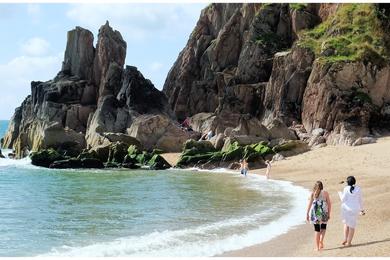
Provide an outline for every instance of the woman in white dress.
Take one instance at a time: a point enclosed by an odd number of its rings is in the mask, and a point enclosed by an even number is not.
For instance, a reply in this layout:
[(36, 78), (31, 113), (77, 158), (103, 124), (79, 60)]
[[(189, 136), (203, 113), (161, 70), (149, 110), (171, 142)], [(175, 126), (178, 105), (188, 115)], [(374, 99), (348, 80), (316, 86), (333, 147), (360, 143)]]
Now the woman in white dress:
[(339, 194), (341, 201), (341, 210), (342, 220), (344, 224), (344, 239), (341, 245), (351, 246), (351, 242), (353, 238), (357, 222), (357, 218), (359, 214), (364, 215), (365, 213), (363, 208), (361, 188), (356, 185), (356, 179), (352, 176), (347, 177), (347, 185), (344, 189), (342, 193), (340, 191)]

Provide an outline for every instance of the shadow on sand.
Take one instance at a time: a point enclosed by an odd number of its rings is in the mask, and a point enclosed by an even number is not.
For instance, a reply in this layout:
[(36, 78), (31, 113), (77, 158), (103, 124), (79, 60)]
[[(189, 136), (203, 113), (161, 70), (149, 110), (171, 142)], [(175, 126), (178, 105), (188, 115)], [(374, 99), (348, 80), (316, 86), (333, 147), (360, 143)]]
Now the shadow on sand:
[(349, 248), (363, 246), (374, 244), (388, 242), (390, 242), (390, 238), (386, 238), (388, 239), (374, 241), (363, 243), (355, 244), (351, 244), (353, 245), (346, 247), (348, 246), (343, 246), (337, 247), (325, 249), (323, 250), (325, 251), (339, 249)]

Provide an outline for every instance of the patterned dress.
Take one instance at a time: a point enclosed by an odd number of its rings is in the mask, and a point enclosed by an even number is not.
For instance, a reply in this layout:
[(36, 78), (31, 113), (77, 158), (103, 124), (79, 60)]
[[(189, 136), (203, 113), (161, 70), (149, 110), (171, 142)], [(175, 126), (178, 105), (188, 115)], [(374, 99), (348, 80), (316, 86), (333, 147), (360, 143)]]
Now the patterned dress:
[(310, 213), (310, 222), (313, 224), (326, 224), (328, 220), (329, 216), (328, 211), (328, 206), (324, 195), (322, 190), (317, 198), (314, 198), (311, 206)]

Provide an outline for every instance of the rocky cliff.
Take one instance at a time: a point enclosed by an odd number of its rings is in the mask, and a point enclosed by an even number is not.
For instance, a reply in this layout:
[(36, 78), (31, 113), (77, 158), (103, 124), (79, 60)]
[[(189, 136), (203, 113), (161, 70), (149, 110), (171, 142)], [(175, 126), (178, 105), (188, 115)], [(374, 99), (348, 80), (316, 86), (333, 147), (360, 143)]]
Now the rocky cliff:
[[(371, 136), (389, 128), (390, 84), (389, 39), (389, 7), (385, 4), (248, 4), (211, 4), (201, 12), (200, 18), (187, 43), (169, 73), (163, 89), (170, 106), (178, 118), (192, 117), (197, 127), (206, 131), (210, 129), (218, 131), (218, 126), (209, 123), (211, 117), (217, 118), (228, 114), (227, 120), (233, 120), (232, 125), (238, 125), (238, 118), (246, 115), (267, 125), (277, 120), (289, 125), (302, 123), (301, 134), (308, 132), (307, 139), (313, 129), (320, 128), (324, 130), (326, 141), (330, 144), (361, 144), (361, 137)], [(200, 120), (205, 112), (210, 114), (204, 120)]]
[[(54, 79), (46, 82), (31, 82), (31, 93), (16, 110), (4, 139), (3, 146), (15, 149), (18, 158), (26, 156), (29, 151), (37, 151), (49, 148), (53, 148), (70, 156), (76, 156), (84, 149), (88, 149), (118, 141), (132, 143), (136, 135), (130, 135), (142, 126), (132, 124), (139, 116), (148, 115), (156, 117), (165, 122), (163, 126), (157, 124), (158, 127), (171, 126), (166, 132), (176, 135), (182, 141), (169, 144), (163, 141), (161, 135), (153, 139), (155, 143), (143, 143), (148, 149), (152, 146), (170, 151), (180, 151), (182, 143), (191, 136), (188, 132), (182, 131), (172, 120), (172, 112), (168, 105), (166, 96), (154, 87), (150, 80), (145, 79), (136, 67), (128, 66), (123, 69), (126, 53), (126, 43), (119, 32), (112, 29), (108, 22), (100, 28), (96, 48), (93, 45), (93, 34), (89, 31), (80, 27), (68, 32), (66, 48), (62, 68)], [(164, 143), (162, 147), (158, 146), (157, 142)]]
[[(170, 152), (181, 151), (185, 140), (199, 137), (197, 132), (214, 131), (209, 159), (234, 158), (222, 153), (212, 154), (213, 149), (239, 155), (254, 148), (261, 150), (266, 146), (276, 152), (298, 146), (299, 150), (308, 150), (302, 141), (312, 146), (322, 146), (326, 143), (355, 145), (373, 141), (371, 137), (389, 129), (390, 123), (390, 36), (389, 7), (385, 4), (268, 4), (252, 3), (211, 4), (201, 12), (199, 20), (187, 42), (167, 76), (162, 93), (133, 66), (124, 66), (126, 51), (126, 43), (119, 32), (112, 29), (107, 23), (100, 28), (96, 47), (93, 46), (93, 34), (87, 30), (79, 27), (69, 32), (62, 69), (54, 79), (46, 82), (31, 82), (31, 93), (15, 111), (3, 143), (3, 147), (14, 148), (18, 158), (25, 156), (28, 151), (38, 151), (49, 147), (73, 157), (87, 150), (96, 152), (117, 142), (133, 145), (146, 150), (157, 148)], [(190, 125), (195, 132), (182, 130), (175, 119), (181, 121), (190, 116)], [(187, 146), (191, 157), (195, 143)], [(106, 150), (107, 155), (115, 152)]]

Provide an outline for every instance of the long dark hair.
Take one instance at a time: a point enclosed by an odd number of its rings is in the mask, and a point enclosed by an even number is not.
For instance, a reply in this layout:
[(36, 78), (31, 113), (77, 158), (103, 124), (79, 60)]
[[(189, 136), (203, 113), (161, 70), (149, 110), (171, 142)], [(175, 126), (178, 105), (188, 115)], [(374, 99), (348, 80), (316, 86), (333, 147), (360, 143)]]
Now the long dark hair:
[(351, 176), (347, 177), (347, 183), (349, 187), (350, 185), (350, 193), (352, 193), (355, 187), (353, 186), (356, 184), (356, 180), (354, 176)]

